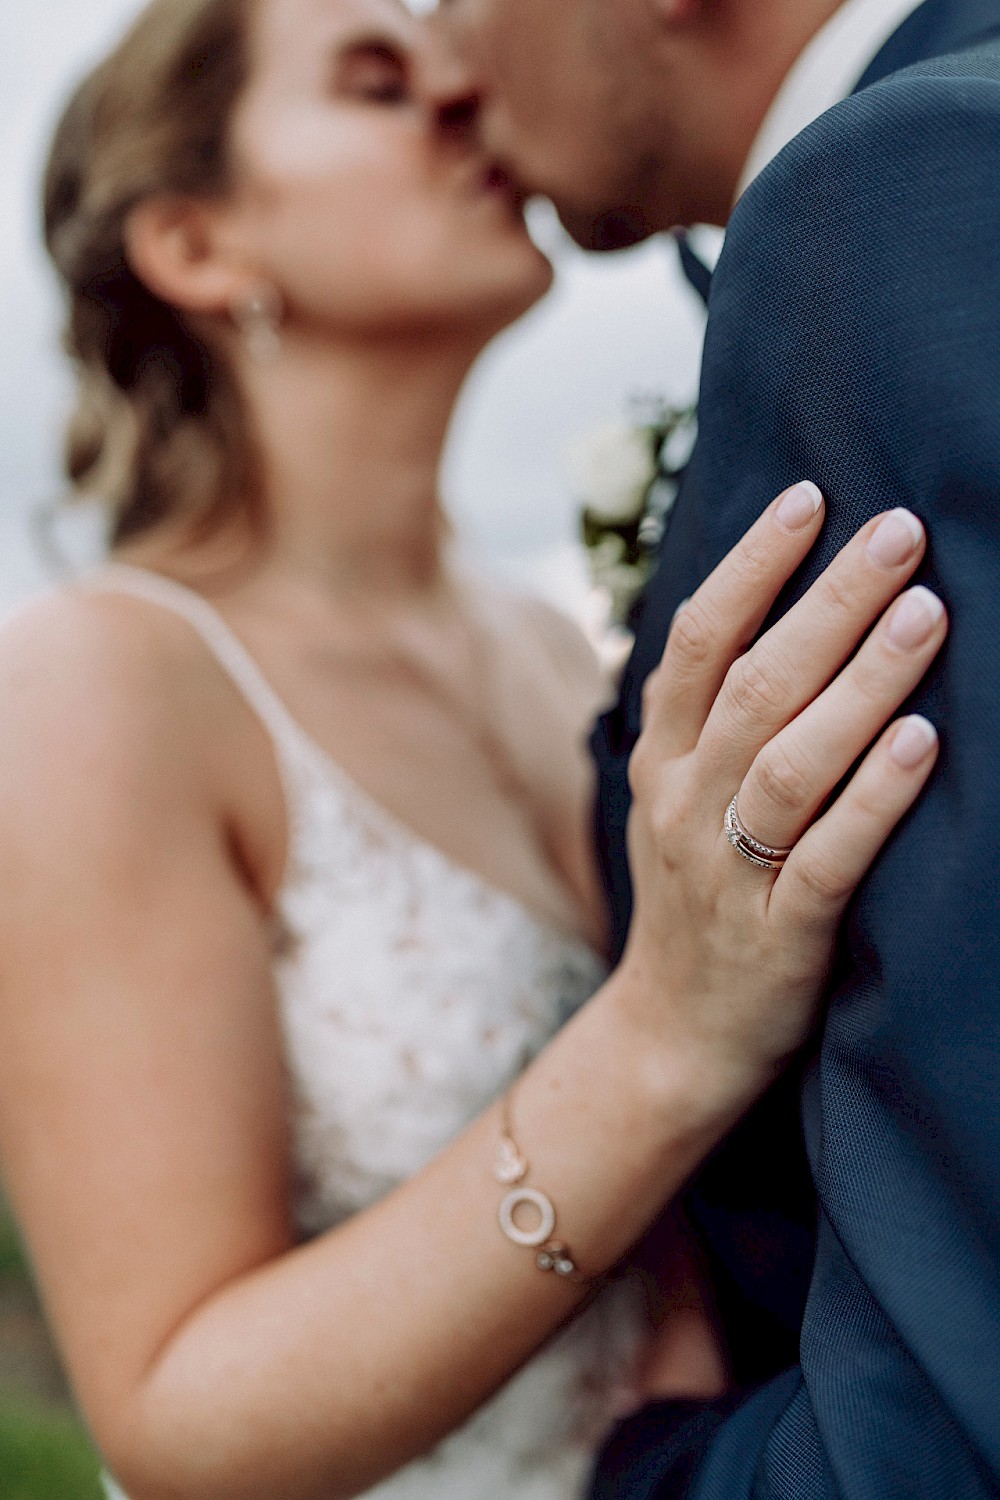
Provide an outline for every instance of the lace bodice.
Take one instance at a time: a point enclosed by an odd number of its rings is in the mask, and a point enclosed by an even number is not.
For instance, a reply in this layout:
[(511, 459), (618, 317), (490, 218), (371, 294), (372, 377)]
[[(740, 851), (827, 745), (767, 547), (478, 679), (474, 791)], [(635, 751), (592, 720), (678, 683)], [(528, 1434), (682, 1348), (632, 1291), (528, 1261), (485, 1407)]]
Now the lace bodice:
[[(288, 866), (278, 900), (275, 971), (292, 1093), (296, 1221), (304, 1238), (321, 1233), (378, 1200), (422, 1168), (496, 1099), (603, 978), (603, 966), (582, 940), (561, 932), (409, 830), (361, 789), (294, 721), (235, 635), (204, 599), (172, 582), (137, 568), (105, 569), (94, 586), (129, 593), (173, 610), (189, 621), (259, 715), (273, 739), (290, 821)], [(571, 1500), (581, 1492), (593, 1446), (606, 1428), (638, 1339), (638, 1316), (633, 1289), (619, 1284), (602, 1296), (461, 1430), (371, 1493), (383, 1500)]]

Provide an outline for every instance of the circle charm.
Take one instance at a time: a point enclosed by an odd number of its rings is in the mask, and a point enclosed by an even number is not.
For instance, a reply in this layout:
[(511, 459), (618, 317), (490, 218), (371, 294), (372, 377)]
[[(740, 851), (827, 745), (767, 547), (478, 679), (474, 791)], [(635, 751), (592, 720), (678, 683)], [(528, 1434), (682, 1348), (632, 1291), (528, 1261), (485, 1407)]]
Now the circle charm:
[[(500, 1205), (499, 1222), (504, 1235), (516, 1245), (529, 1248), (536, 1248), (545, 1244), (551, 1237), (555, 1227), (556, 1217), (554, 1206), (548, 1197), (535, 1189), (520, 1187), (507, 1194)], [(525, 1204), (532, 1205), (539, 1213), (539, 1224), (532, 1230), (519, 1229), (515, 1221), (514, 1216), (518, 1208)]]

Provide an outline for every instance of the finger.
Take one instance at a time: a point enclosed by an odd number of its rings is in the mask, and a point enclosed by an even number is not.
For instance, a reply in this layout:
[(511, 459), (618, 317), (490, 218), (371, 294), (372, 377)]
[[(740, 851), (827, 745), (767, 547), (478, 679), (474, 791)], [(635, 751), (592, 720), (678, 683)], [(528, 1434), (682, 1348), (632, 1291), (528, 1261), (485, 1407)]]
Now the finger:
[(705, 725), (699, 745), (703, 771), (716, 791), (739, 786), (759, 751), (825, 688), (870, 628), (918, 567), (926, 548), (925, 532), (919, 520), (906, 510), (894, 510), (870, 521), (842, 550), (804, 597), (731, 668)]
[(926, 719), (915, 715), (891, 726), (826, 813), (807, 832), (792, 851), (771, 892), (771, 910), (778, 918), (824, 927), (839, 916), (897, 824), (914, 803), (929, 776), (938, 756), (938, 733)]
[(690, 599), (681, 606), (673, 623), (661, 665), (646, 684), (643, 720), (645, 729), (657, 737), (660, 754), (681, 754), (694, 747), (731, 664), (757, 635), (778, 594), (804, 560), (819, 534), (824, 512), (823, 496), (815, 485), (804, 481), (779, 496)]
[(759, 753), (738, 794), (740, 820), (756, 840), (777, 848), (790, 846), (800, 837), (841, 779), (917, 686), (946, 639), (948, 623), (943, 604), (928, 590), (920, 586), (907, 592), (890, 609), (860, 651), (831, 685)]

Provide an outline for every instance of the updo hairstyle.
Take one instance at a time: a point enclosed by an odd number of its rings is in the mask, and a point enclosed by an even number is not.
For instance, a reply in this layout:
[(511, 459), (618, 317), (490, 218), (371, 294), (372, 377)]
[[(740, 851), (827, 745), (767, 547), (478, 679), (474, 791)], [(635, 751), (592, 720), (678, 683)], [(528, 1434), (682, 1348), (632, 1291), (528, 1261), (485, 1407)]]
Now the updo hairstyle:
[(63, 114), (54, 138), (44, 182), (44, 239), (69, 296), (65, 344), (78, 372), (77, 404), (66, 435), (65, 468), (76, 491), (99, 495), (110, 509), (112, 544), (119, 544), (165, 522), (178, 520), (202, 531), (253, 511), (258, 503), (248, 419), (235, 378), (221, 350), (210, 346), (180, 313), (147, 289), (129, 267), (125, 247), (125, 222), (135, 206), (161, 193), (214, 198), (231, 186), (228, 125), (250, 75), (249, 0), (152, 0), (116, 49), (81, 84)]

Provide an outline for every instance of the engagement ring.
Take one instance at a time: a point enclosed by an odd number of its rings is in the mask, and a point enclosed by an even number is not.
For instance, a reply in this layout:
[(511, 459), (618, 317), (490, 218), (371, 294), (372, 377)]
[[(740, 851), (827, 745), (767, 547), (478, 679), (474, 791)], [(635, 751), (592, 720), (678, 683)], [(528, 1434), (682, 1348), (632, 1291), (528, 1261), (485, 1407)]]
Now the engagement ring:
[(784, 848), (775, 848), (762, 843), (751, 835), (743, 824), (738, 812), (737, 797), (734, 796), (725, 816), (724, 829), (727, 839), (739, 855), (757, 867), (774, 871), (779, 869), (784, 865), (792, 851), (792, 847)]

